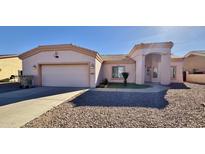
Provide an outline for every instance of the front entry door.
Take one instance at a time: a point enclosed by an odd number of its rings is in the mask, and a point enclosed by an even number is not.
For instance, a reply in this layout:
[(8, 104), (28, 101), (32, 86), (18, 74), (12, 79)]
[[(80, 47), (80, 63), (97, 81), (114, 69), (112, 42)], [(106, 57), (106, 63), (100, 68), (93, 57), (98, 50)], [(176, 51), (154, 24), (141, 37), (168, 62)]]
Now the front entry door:
[(152, 82), (160, 82), (160, 78), (159, 69), (159, 65), (154, 65), (156, 66), (152, 66), (152, 70), (151, 77)]

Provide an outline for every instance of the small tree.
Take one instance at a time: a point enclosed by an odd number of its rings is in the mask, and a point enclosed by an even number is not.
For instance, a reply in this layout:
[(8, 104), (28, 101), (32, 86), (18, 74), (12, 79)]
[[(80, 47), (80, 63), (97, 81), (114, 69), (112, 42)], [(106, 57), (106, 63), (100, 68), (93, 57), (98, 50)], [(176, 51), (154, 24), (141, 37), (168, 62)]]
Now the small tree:
[(129, 75), (129, 73), (127, 72), (123, 72), (122, 75), (124, 79), (124, 84), (126, 87), (127, 83), (127, 79)]

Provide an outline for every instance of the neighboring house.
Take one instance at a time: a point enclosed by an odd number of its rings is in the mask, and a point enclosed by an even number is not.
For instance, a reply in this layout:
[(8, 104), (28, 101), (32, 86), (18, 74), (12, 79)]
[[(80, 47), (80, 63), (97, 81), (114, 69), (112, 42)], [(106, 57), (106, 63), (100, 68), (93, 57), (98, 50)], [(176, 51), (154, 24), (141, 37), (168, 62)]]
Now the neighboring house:
[(190, 73), (204, 73), (205, 75), (205, 51), (192, 51), (188, 53), (184, 56), (184, 70), (189, 72)]
[(205, 84), (205, 51), (192, 51), (188, 53), (184, 56), (184, 80), (188, 82), (198, 83), (202, 83)]
[(135, 45), (129, 53), (125, 55), (99, 55), (99, 53), (95, 51), (70, 44), (60, 45), (53, 45), (39, 46), (29, 51), (24, 53), (19, 56), (23, 63), (23, 75), (34, 75), (34, 84), (38, 86), (59, 86), (82, 87), (95, 87), (103, 80), (101, 79), (107, 78), (109, 82), (123, 82), (123, 79), (121, 73), (125, 71), (129, 73), (128, 82), (133, 83), (139, 84), (143, 84), (146, 82), (152, 82), (159, 83), (164, 85), (168, 85), (172, 82), (182, 82), (182, 74), (183, 58), (171, 58), (171, 49), (173, 46), (173, 42), (162, 42), (160, 43), (151, 43), (141, 44)]
[(11, 76), (11, 75), (15, 75), (15, 76), (19, 75), (20, 72), (21, 74), (22, 66), (22, 62), (17, 55), (0, 55), (0, 81), (8, 81)]

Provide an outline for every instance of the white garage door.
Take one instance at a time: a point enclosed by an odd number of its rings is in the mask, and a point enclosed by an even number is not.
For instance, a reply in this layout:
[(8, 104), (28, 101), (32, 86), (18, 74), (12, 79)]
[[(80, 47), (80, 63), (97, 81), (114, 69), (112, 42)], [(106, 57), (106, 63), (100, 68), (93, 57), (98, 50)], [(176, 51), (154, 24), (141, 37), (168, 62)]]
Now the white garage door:
[(88, 66), (86, 65), (43, 65), (42, 68), (42, 86), (48, 86), (65, 87), (89, 87), (88, 68)]

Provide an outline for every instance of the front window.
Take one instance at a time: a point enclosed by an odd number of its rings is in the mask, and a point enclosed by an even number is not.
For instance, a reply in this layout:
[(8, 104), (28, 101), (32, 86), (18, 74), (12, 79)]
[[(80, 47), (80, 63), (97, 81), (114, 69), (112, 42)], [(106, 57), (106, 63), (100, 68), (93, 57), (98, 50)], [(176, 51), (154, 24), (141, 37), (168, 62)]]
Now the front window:
[(125, 67), (123, 66), (113, 66), (112, 69), (112, 78), (123, 78), (122, 73), (125, 72)]
[(176, 66), (171, 66), (171, 79), (176, 79)]

